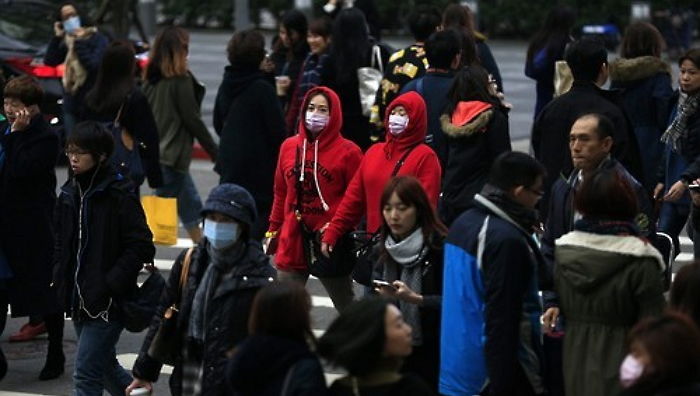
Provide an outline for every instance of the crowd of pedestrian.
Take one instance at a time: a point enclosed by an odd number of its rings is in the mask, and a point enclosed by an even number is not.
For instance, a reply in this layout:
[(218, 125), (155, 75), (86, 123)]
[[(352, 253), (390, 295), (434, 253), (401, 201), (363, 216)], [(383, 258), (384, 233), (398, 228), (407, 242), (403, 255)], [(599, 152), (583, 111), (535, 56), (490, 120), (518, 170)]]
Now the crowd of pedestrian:
[[(498, 66), (467, 5), (451, 4), (444, 11), (420, 5), (407, 19), (414, 43), (395, 52), (379, 37), (373, 1), (331, 1), (323, 7), (325, 15), (310, 21), (298, 10), (284, 12), (269, 55), (262, 34), (252, 29), (234, 32), (225, 50), (227, 61), (212, 115), (217, 144), (200, 117), (204, 88), (188, 68), (189, 32), (171, 25), (157, 33), (146, 69), (138, 70), (130, 41), (110, 41), (70, 2), (60, 6), (45, 63), (64, 64), (65, 143), (41, 115), (42, 87), (30, 76), (17, 77), (3, 83), (3, 114), (0, 131), (0, 308), (30, 319), (12, 338), (21, 342), (47, 330), (49, 343), (41, 380), (57, 379), (64, 373), (63, 318), (70, 318), (78, 338), (72, 384), (76, 395), (139, 395), (152, 392), (164, 364), (174, 366), (168, 382), (173, 395), (570, 395), (700, 395), (700, 261), (683, 267), (672, 282), (672, 267), (683, 226), (694, 239), (700, 223), (700, 49), (691, 49), (677, 59), (679, 82), (674, 92), (670, 66), (663, 57), (664, 39), (653, 25), (637, 21), (626, 28), (619, 59), (610, 63), (603, 43), (593, 38), (573, 39), (574, 11), (555, 6), (530, 44), (524, 73), (538, 82), (531, 155), (511, 150), (509, 111)], [(177, 198), (177, 215), (195, 246), (181, 251), (146, 318), (144, 340), (130, 373), (117, 362), (116, 346), (124, 329), (131, 330), (129, 304), (139, 292), (138, 275), (154, 259), (155, 248), (138, 195), (145, 180), (158, 196)], [(321, 336), (312, 331), (311, 299), (305, 287), (311, 274), (319, 279), (339, 314)], [(220, 181), (203, 203), (189, 170), (195, 139), (211, 158)], [(62, 151), (67, 156), (69, 177), (56, 196), (56, 160)], [(344, 375), (327, 385), (323, 366), (341, 369)], [(568, 70), (571, 87), (554, 84)], [(8, 368), (0, 350), (0, 379)]]

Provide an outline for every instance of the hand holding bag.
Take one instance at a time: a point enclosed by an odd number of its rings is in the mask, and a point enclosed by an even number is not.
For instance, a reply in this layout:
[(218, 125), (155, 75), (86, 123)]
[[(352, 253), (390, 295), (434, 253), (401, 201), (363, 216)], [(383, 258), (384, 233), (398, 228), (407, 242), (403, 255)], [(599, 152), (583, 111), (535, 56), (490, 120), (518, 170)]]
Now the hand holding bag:
[(173, 304), (165, 310), (159, 327), (149, 347), (147, 354), (152, 358), (163, 364), (174, 366), (181, 354), (181, 342), (182, 338), (177, 324), (180, 304), (181, 304), (182, 294), (187, 282), (194, 247), (188, 249), (183, 260), (179, 280), (178, 289)]
[(156, 312), (158, 304), (162, 291), (165, 286), (165, 281), (162, 275), (158, 271), (152, 263), (144, 267), (150, 272), (148, 277), (143, 284), (139, 287), (129, 296), (118, 301), (118, 306), (124, 326), (127, 331), (138, 333), (147, 328), (150, 324)]
[(141, 201), (146, 217), (147, 223), (153, 235), (153, 242), (157, 244), (168, 245), (173, 245), (177, 243), (177, 232), (178, 228), (177, 209), (177, 202), (176, 198), (170, 198), (154, 196), (142, 196)]

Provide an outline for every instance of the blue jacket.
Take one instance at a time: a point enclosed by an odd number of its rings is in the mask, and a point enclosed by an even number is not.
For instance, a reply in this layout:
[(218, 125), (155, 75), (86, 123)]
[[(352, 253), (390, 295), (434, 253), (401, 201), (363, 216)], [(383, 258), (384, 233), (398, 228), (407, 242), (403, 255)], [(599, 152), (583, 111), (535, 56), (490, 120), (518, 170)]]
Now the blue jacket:
[(541, 307), (537, 293), (538, 289), (537, 271), (544, 261), (533, 238), (503, 211), (485, 198), (477, 194), (474, 207), (463, 214), (453, 223), (445, 243), (443, 298), (441, 334), (441, 367), (439, 392), (444, 395), (476, 395), (488, 384), (493, 395), (517, 395), (515, 378), (518, 370), (522, 370), (536, 393), (542, 393), (542, 382), (540, 374), (540, 321)]

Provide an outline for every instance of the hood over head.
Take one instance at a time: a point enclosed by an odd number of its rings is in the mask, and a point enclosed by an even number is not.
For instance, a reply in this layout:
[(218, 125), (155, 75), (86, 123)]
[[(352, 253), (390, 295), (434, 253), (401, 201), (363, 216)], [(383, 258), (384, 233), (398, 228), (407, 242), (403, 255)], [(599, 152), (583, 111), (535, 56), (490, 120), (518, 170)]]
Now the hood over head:
[(556, 259), (559, 273), (571, 283), (573, 287), (583, 292), (594, 289), (625, 268), (630, 265), (638, 265), (640, 257), (655, 260), (658, 264), (660, 278), (665, 265), (660, 254), (648, 241), (636, 236), (624, 236), (604, 235), (580, 231), (574, 231), (565, 235), (556, 241)]
[(494, 108), (492, 104), (480, 101), (466, 101), (464, 102), (459, 102), (452, 115), (444, 114), (440, 117), (441, 126), (444, 132), (448, 137), (455, 138), (470, 136), (484, 131), (493, 117)]
[(305, 115), (308, 104), (313, 97), (320, 93), (326, 97), (329, 103), (329, 120), (328, 124), (320, 133), (317, 138), (321, 149), (327, 147), (331, 142), (340, 137), (340, 131), (342, 127), (343, 117), (341, 103), (337, 94), (330, 88), (323, 86), (318, 86), (309, 90), (306, 94), (302, 102), (300, 109), (298, 132), (301, 139), (305, 139), (311, 142), (315, 141), (312, 135), (305, 125)]
[(617, 59), (610, 64), (610, 80), (623, 83), (635, 81), (647, 78), (655, 75), (661, 73), (671, 74), (671, 68), (668, 63), (657, 57), (651, 56), (644, 56), (640, 57), (627, 59), (621, 58)]
[(390, 103), (385, 112), (384, 124), (389, 126), (389, 117), (393, 109), (398, 106), (402, 106), (406, 109), (406, 113), (409, 120), (406, 128), (402, 133), (397, 136), (387, 133), (386, 136), (387, 145), (390, 146), (396, 145), (399, 150), (424, 142), (427, 130), (427, 112), (425, 102), (421, 95), (414, 91), (410, 91), (399, 96)]

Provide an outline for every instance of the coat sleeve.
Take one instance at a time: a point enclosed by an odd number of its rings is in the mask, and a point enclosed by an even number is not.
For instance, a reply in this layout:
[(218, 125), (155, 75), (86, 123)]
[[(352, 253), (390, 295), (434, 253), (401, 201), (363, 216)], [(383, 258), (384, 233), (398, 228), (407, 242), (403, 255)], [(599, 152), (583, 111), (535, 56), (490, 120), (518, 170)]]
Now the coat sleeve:
[(663, 311), (666, 305), (663, 293), (662, 273), (655, 260), (647, 259), (637, 267), (633, 281), (634, 282), (633, 291), (637, 301), (638, 320), (648, 316), (653, 316), (660, 315)]
[(223, 84), (219, 87), (215, 101), (213, 112), (213, 126), (217, 135), (221, 135), (223, 128), (223, 126), (231, 106), (231, 103), (228, 97), (224, 91), (226, 89)]
[(160, 165), (159, 152), (159, 137), (157, 125), (152, 111), (147, 99), (141, 92), (137, 90), (132, 93), (129, 106), (128, 123), (124, 120), (123, 124), (133, 135), (135, 139), (143, 144), (139, 149), (139, 153), (143, 162), (149, 186), (152, 188), (157, 188), (163, 185), (163, 177)]
[(200, 107), (196, 100), (192, 78), (189, 77), (179, 82), (176, 86), (176, 103), (177, 111), (187, 131), (198, 141), (215, 163), (218, 153), (218, 148), (202, 119)]
[(495, 159), (500, 154), (507, 151), (512, 151), (511, 142), (509, 132), (508, 117), (501, 110), (495, 110), (495, 115), (490, 129), (487, 134), (489, 151), (491, 152), (491, 157)]
[(63, 38), (58, 37), (54, 36), (50, 40), (45, 53), (44, 58), (44, 63), (49, 66), (56, 66), (64, 63), (67, 53), (67, 48), (64, 42)]
[(485, 42), (482, 41), (477, 43), (478, 54), (482, 65), (487, 72), (492, 75), (498, 86), (498, 91), (505, 92), (503, 87), (503, 83), (500, 71), (495, 59), (489, 47)]
[(22, 131), (17, 131), (5, 136), (3, 142), (10, 142), (5, 148), (16, 152), (8, 153), (7, 157), (13, 159), (5, 162), (4, 166), (10, 179), (31, 179), (49, 172), (53, 172), (59, 149), (58, 137), (54, 134), (47, 135), (47, 137), (37, 141), (36, 144), (26, 145), (20, 150), (17, 144), (12, 144), (13, 139), (15, 142), (21, 138)]
[(180, 275), (182, 270), (182, 265), (187, 249), (181, 252), (179, 256), (175, 261), (171, 270), (165, 286), (161, 294), (158, 306), (147, 331), (136, 361), (132, 369), (132, 374), (136, 378), (153, 382), (157, 381), (163, 364), (148, 355), (148, 351), (153, 340), (160, 326), (165, 310), (176, 302), (179, 286)]
[(122, 296), (130, 290), (144, 264), (153, 262), (155, 248), (153, 244), (151, 231), (148, 227), (143, 209), (137, 197), (131, 194), (124, 194), (119, 203), (118, 213), (119, 217), (118, 231), (120, 236), (121, 252), (114, 265), (105, 276), (105, 281), (113, 295)]
[(280, 151), (274, 178), (273, 197), (273, 203), (269, 220), (269, 231), (279, 231), (281, 228), (284, 221), (284, 208), (286, 203), (286, 199), (288, 191), (287, 186), (287, 182), (284, 176), (283, 161), (283, 157), (286, 155), (285, 152), (290, 150), (285, 147), (293, 145), (291, 141), (287, 143), (283, 143), (282, 147)]
[(486, 337), (484, 353), (486, 358), (486, 364), (492, 387), (492, 395), (510, 395), (517, 394), (517, 389), (513, 388), (516, 384), (512, 380), (516, 375), (518, 368), (518, 353), (520, 326), (524, 296), (531, 271), (531, 264), (526, 260), (531, 255), (526, 242), (517, 238), (507, 238), (488, 242), (483, 256), (491, 259), (483, 265), (485, 305), (485, 327)]
[(103, 53), (107, 46), (108, 42), (107, 38), (103, 35), (99, 33), (96, 33), (88, 38), (75, 40), (75, 50), (82, 66), (89, 72), (96, 72), (101, 62)]
[(335, 246), (339, 238), (344, 234), (352, 230), (358, 223), (366, 210), (366, 205), (363, 178), (366, 163), (365, 161), (367, 157), (365, 157), (353, 177), (337, 210), (323, 236), (323, 241), (331, 246)]
[(441, 185), (442, 171), (438, 157), (432, 149), (429, 149), (429, 154), (424, 157), (417, 167), (415, 177), (419, 180), (425, 191), (434, 209), (437, 208), (440, 193)]

